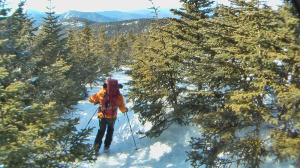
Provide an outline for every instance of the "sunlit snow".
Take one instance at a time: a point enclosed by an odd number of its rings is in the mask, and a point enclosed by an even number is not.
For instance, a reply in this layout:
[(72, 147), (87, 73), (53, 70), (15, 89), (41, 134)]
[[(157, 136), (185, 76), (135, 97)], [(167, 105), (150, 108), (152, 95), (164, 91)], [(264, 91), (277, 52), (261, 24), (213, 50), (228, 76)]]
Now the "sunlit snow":
[[(79, 167), (82, 168), (187, 168), (191, 167), (189, 162), (185, 162), (187, 158), (186, 151), (192, 150), (189, 144), (190, 137), (194, 136), (195, 137), (200, 136), (199, 130), (197, 126), (182, 127), (178, 125), (172, 125), (162, 133), (160, 137), (150, 139), (137, 134), (140, 131), (147, 131), (152, 127), (152, 123), (146, 123), (144, 126), (139, 122), (137, 114), (135, 114), (130, 109), (132, 106), (132, 102), (127, 102), (127, 97), (124, 96), (126, 104), (129, 109), (128, 115), (138, 150), (136, 150), (132, 135), (130, 129), (128, 121), (126, 116), (120, 112), (118, 113), (118, 117), (115, 124), (115, 128), (112, 145), (111, 146), (109, 155), (103, 154), (103, 145), (100, 150), (100, 154), (95, 162), (82, 162)], [(74, 117), (80, 117), (80, 122), (77, 128), (82, 129), (86, 127), (90, 119), (93, 118), (87, 127), (94, 127), (93, 131), (89, 138), (90, 140), (89, 144), (93, 144), (99, 125), (97, 115), (92, 116), (97, 110), (97, 105), (88, 102), (88, 97), (85, 101), (80, 101), (76, 108), (77, 109), (74, 113)], [(123, 72), (119, 72), (114, 74), (112, 78), (116, 79), (125, 86), (120, 92), (124, 95), (129, 91), (127, 84), (126, 83), (132, 79)], [(274, 164), (272, 158), (267, 158), (265, 164), (261, 167), (293, 168), (288, 164)], [(88, 88), (89, 96), (95, 93), (101, 89), (101, 84), (98, 86), (93, 86), (93, 89)], [(103, 139), (104, 142), (105, 137)]]

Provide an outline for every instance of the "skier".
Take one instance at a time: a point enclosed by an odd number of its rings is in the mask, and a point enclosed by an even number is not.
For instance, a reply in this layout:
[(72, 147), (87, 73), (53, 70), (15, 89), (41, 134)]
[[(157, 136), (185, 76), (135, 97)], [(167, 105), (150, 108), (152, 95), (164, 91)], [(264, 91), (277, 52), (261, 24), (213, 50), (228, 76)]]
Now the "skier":
[(117, 110), (119, 107), (119, 110), (123, 113), (127, 112), (128, 110), (125, 106), (123, 95), (120, 93), (119, 88), (122, 88), (123, 86), (118, 84), (118, 81), (113, 79), (109, 79), (108, 78), (107, 83), (103, 83), (102, 90), (93, 95), (89, 97), (89, 102), (94, 103), (95, 105), (99, 103), (98, 116), (99, 120), (99, 124), (100, 130), (99, 128), (94, 143), (94, 149), (97, 156), (101, 146), (103, 137), (105, 133), (107, 126), (107, 131), (105, 140), (104, 145), (104, 152), (107, 153), (111, 144), (114, 130), (114, 126), (117, 116)]

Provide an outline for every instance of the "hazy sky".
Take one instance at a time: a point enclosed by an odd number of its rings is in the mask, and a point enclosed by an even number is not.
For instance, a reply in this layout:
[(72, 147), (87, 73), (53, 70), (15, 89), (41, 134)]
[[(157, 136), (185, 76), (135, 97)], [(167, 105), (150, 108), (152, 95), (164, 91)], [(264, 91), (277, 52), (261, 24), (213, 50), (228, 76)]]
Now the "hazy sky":
[[(102, 11), (113, 10), (126, 11), (140, 9), (146, 9), (152, 7), (152, 6), (149, 0), (52, 0), (52, 6), (56, 6), (55, 7), (54, 11), (56, 11), (56, 13), (60, 13), (65, 12), (69, 10), (87, 11)], [(47, 11), (46, 7), (50, 4), (48, 0), (27, 0), (25, 7), (25, 9), (32, 9), (42, 11)], [(181, 6), (179, 2), (179, 0), (152, 0), (155, 4), (155, 6), (160, 6), (160, 8), (177, 8)], [(15, 6), (21, 1), (19, 0), (7, 0), (7, 3), (12, 3), (9, 5), (13, 6)]]
[[(114, 10), (125, 11), (141, 9), (146, 9), (152, 7), (152, 6), (149, 0), (52, 0), (52, 5), (56, 8), (53, 10), (57, 13), (62, 13), (70, 10), (87, 11), (85, 12), (94, 11), (101, 11)], [(27, 0), (26, 4), (24, 8), (27, 9), (32, 9), (44, 12), (44, 11), (48, 11), (46, 7), (50, 4), (48, 0)], [(181, 7), (181, 3), (177, 0), (153, 0), (155, 6), (162, 8), (177, 8)], [(20, 1), (21, 0), (7, 0), (8, 7), (15, 8)], [(279, 5), (281, 0), (280, 0), (267, 0), (270, 6)], [(228, 0), (214, 0), (217, 2), (223, 4), (229, 5)]]

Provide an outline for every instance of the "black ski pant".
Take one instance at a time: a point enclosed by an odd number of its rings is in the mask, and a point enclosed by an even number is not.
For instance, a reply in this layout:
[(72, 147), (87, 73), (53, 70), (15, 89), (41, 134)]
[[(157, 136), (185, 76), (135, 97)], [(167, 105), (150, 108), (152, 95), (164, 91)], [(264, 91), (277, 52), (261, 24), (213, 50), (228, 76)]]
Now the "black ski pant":
[(98, 131), (94, 144), (94, 146), (98, 146), (98, 150), (99, 150), (102, 144), (102, 140), (105, 133), (107, 127), (107, 131), (105, 141), (104, 143), (105, 147), (109, 148), (111, 144), (114, 130), (114, 126), (116, 119), (112, 119), (102, 118), (103, 119), (99, 119), (99, 125), (100, 129), (98, 129)]

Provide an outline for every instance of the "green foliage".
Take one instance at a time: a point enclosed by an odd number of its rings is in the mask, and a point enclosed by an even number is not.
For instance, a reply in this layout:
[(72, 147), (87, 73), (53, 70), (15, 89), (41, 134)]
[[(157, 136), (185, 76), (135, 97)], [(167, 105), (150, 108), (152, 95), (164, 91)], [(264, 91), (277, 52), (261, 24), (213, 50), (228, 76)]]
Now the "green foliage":
[(67, 44), (70, 49), (70, 53), (65, 59), (67, 60), (68, 64), (72, 66), (70, 70), (69, 77), (74, 78), (74, 81), (79, 81), (81, 85), (92, 84), (98, 81), (99, 76), (109, 72), (102, 69), (101, 65), (106, 65), (103, 61), (103, 53), (105, 53), (105, 44), (102, 46), (98, 43), (96, 37), (95, 39), (94, 33), (91, 27), (89, 26), (87, 20), (85, 26), (82, 30), (78, 30), (74, 33), (70, 30), (68, 34), (68, 40)]
[[(135, 103), (134, 108), (141, 116), (142, 123), (151, 122), (153, 125), (152, 129), (145, 134), (150, 137), (158, 136), (174, 122), (181, 124), (188, 124), (193, 115), (197, 114), (199, 111), (194, 111), (193, 107), (200, 109), (195, 104), (195, 103), (186, 98), (187, 92), (186, 87), (191, 79), (191, 73), (186, 73), (189, 68), (195, 70), (194, 63), (193, 61), (186, 61), (186, 58), (191, 56), (195, 50), (199, 50), (201, 47), (204, 39), (201, 39), (205, 33), (198, 30), (201, 24), (195, 22), (195, 17), (209, 17), (205, 14), (201, 14), (200, 10), (196, 12), (192, 11), (187, 15), (183, 15), (183, 12), (174, 9), (174, 13), (182, 15), (181, 19), (171, 19), (168, 25), (154, 29), (149, 33), (137, 40), (134, 49), (134, 59), (132, 76), (133, 78), (131, 85), (133, 88), (130, 97)], [(207, 13), (211, 12), (207, 8), (207, 11), (203, 11), (203, 13)], [(200, 4), (206, 6), (211, 4)], [(198, 1), (195, 5), (200, 5)], [(197, 44), (193, 43), (195, 40)]]
[(93, 160), (92, 149), (90, 144), (88, 144), (88, 137), (92, 129), (78, 131), (75, 126), (78, 124), (78, 119), (71, 119), (68, 115), (68, 111), (76, 104), (80, 97), (79, 97), (85, 90), (85, 86), (81, 84), (81, 79), (68, 78), (72, 67), (65, 59), (68, 54), (68, 49), (65, 44), (65, 41), (60, 33), (61, 28), (57, 22), (57, 18), (53, 17), (54, 13), (50, 11), (45, 19), (43, 27), (39, 33), (35, 32), (36, 28), (32, 28), (32, 23), (23, 12), (23, 2), (21, 2), (18, 9), (8, 19), (4, 21), (5, 25), (0, 31), (0, 109), (1, 113), (0, 140), (0, 164), (6, 167), (66, 167), (74, 166), (83, 160)]
[(19, 6), (16, 10), (11, 16), (7, 18), (4, 29), (3, 30), (3, 34), (5, 34), (3, 42), (1, 45), (1, 49), (0, 52), (3, 56), (3, 63), (7, 64), (6, 67), (11, 75), (11, 79), (20, 80), (24, 77), (29, 77), (30, 65), (28, 62), (30, 61), (30, 52), (33, 42), (34, 35), (34, 31), (36, 31), (36, 28), (32, 28), (33, 21), (27, 18), (23, 11), (24, 2), (20, 2)]
[(37, 76), (42, 70), (42, 69), (54, 63), (58, 60), (65, 55), (66, 50), (65, 45), (65, 40), (67, 40), (63, 38), (63, 34), (61, 34), (62, 27), (61, 26), (58, 22), (56, 15), (55, 17), (55, 12), (46, 12), (47, 16), (44, 19), (43, 25), (41, 30), (37, 36), (35, 44), (33, 47), (33, 51), (35, 55), (33, 57), (33, 61), (35, 62), (36, 66), (34, 72)]
[(132, 66), (133, 70), (131, 75), (133, 79), (130, 84), (133, 88), (129, 96), (135, 103), (133, 109), (140, 114), (142, 123), (151, 122), (153, 125), (152, 129), (145, 133), (149, 137), (156, 137), (158, 136), (174, 122), (181, 124), (185, 124), (188, 119), (187, 113), (183, 111), (180, 100), (178, 100), (178, 96), (183, 89), (183, 88), (177, 85), (183, 80), (180, 76), (181, 67), (181, 61), (178, 56), (176, 50), (172, 47), (177, 42), (170, 39), (168, 34), (163, 32), (169, 28), (165, 27), (161, 29), (155, 29), (150, 33), (140, 37), (134, 42), (133, 53), (134, 61)]
[[(116, 70), (118, 71), (122, 66), (127, 66), (127, 64), (131, 62), (131, 54), (132, 50), (130, 45), (134, 43), (134, 39), (133, 34), (129, 33), (125, 36), (121, 35), (115, 39), (111, 39), (107, 34), (107, 30), (102, 27), (96, 32), (92, 29), (92, 25), (89, 25), (87, 20), (83, 29), (75, 30), (69, 29), (68, 35), (68, 39), (67, 44), (69, 48), (71, 53), (65, 58), (70, 65), (72, 65), (69, 76), (71, 77), (75, 77), (84, 83), (81, 84), (89, 84), (91, 85), (98, 81), (99, 76), (109, 76), (111, 71)], [(94, 35), (97, 34), (97, 36)]]
[[(193, 150), (188, 152), (188, 159), (193, 167), (199, 167), (203, 165), (207, 167), (228, 167), (232, 166), (261, 167), (266, 157), (273, 157), (276, 161), (295, 160), (299, 158), (299, 65), (299, 20), (295, 15), (295, 11), (287, 4), (276, 11), (267, 6), (261, 4), (260, 0), (246, 1), (231, 0), (231, 7), (225, 6), (219, 6), (211, 8), (213, 2), (208, 0), (182, 0), (183, 8), (179, 10), (171, 10), (181, 18), (179, 19), (170, 19), (170, 23), (165, 27), (160, 27), (141, 37), (134, 43), (134, 59), (132, 67), (132, 89), (130, 97), (135, 103), (134, 108), (143, 123), (151, 122), (153, 126), (145, 135), (149, 137), (159, 136), (177, 117), (184, 119), (193, 119), (193, 124), (199, 125), (202, 137), (192, 137), (191, 144)], [(191, 120), (185, 120), (187, 124)]]
[[(97, 38), (93, 30), (87, 21), (83, 30), (78, 30), (74, 33), (70, 30), (66, 39), (63, 33), (62, 27), (58, 22), (57, 18), (51, 7), (49, 9), (42, 25), (40, 31), (32, 27), (33, 23), (23, 12), (24, 1), (19, 4), (19, 8), (9, 17), (1, 23), (0, 36), (0, 105), (1, 114), (0, 143), (1, 148), (0, 157), (0, 164), (6, 167), (66, 167), (77, 166), (81, 161), (94, 160), (92, 147), (88, 142), (88, 137), (92, 129), (78, 131), (75, 126), (78, 124), (79, 119), (72, 119), (68, 117), (69, 112), (76, 103), (87, 94), (85, 85), (95, 83), (102, 74), (108, 76), (111, 70), (119, 68), (126, 61), (130, 61), (130, 56), (131, 48), (127, 45), (135, 40), (129, 34), (126, 39), (120, 36), (120, 40), (115, 40), (115, 44), (107, 35), (105, 29), (100, 29)], [(119, 59), (118, 64), (113, 64), (113, 60)]]
[(109, 72), (111, 72), (114, 68), (112, 65), (112, 59), (113, 55), (112, 46), (112, 41), (108, 36), (106, 33), (106, 29), (103, 28), (103, 27), (99, 29), (97, 34), (98, 34), (95, 45), (95, 50), (97, 56), (98, 56), (100, 67), (99, 65), (100, 71), (103, 75), (108, 76)]
[[(152, 24), (158, 22), (154, 19), (150, 19), (149, 18), (145, 19), (141, 19), (129, 20), (114, 22), (100, 22), (91, 24), (91, 26), (94, 30), (105, 29), (105, 33), (109, 38), (110, 39), (116, 39), (121, 35), (126, 35), (130, 33), (131, 33), (135, 36), (138, 35), (143, 34), (149, 31), (148, 27)], [(160, 25), (164, 25), (167, 20), (165, 19), (159, 20)]]
[(118, 69), (122, 66), (122, 64), (126, 62), (127, 59), (128, 61), (129, 56), (127, 52), (126, 54), (126, 49), (130, 47), (127, 44), (127, 42), (123, 36), (124, 35), (120, 35), (114, 42), (112, 46), (112, 51), (114, 55), (112, 57), (112, 66)]
[[(267, 146), (277, 146), (276, 143), (270, 143), (268, 135), (273, 135), (273, 131), (278, 129), (284, 132), (292, 132), (298, 136), (295, 126), (299, 118), (294, 109), (297, 109), (298, 100), (296, 98), (298, 88), (288, 83), (293, 81), (285, 80), (289, 74), (293, 74), (292, 68), (289, 60), (295, 61), (295, 59), (283, 51), (286, 49), (291, 52), (297, 52), (299, 43), (293, 43), (295, 49), (287, 48), (292, 42), (287, 42), (290, 44), (284, 44), (289, 38), (293, 39), (292, 30), (288, 33), (282, 33), (286, 36), (283, 39), (276, 34), (282, 34), (281, 21), (285, 22), (287, 20), (278, 12), (274, 11), (267, 6), (259, 7), (259, 1), (244, 2), (246, 1), (232, 1), (233, 7), (220, 7), (216, 9), (216, 17), (210, 20), (218, 25), (221, 25), (217, 39), (222, 38), (222, 45), (218, 46), (212, 46), (215, 52), (212, 62), (209, 66), (211, 73), (198, 74), (204, 78), (205, 89), (199, 94), (198, 98), (204, 97), (209, 93), (214, 99), (219, 97), (221, 98), (208, 109), (213, 109), (211, 112), (207, 111), (203, 114), (195, 118), (194, 122), (201, 126), (201, 130), (205, 134), (197, 141), (191, 141), (192, 146), (196, 146), (205, 142), (214, 142), (212, 150), (206, 150), (208, 146), (205, 145), (200, 148), (196, 148), (198, 155), (202, 156), (203, 160), (194, 157), (195, 151), (189, 153), (189, 158), (195, 167), (202, 165), (213, 166), (229, 166), (232, 164), (254, 167), (259, 167), (263, 162), (265, 157), (269, 156), (281, 158), (287, 157), (294, 160), (296, 157), (274, 154), (281, 151), (277, 148), (277, 152)], [(285, 108), (289, 104), (294, 118), (282, 118), (281, 114), (288, 113)], [(204, 159), (212, 155), (215, 157), (214, 162), (206, 163)], [(290, 95), (284, 88), (292, 89), (295, 95)], [(285, 95), (286, 103), (281, 103), (281, 94)], [(282, 129), (283, 123), (290, 123), (289, 128)], [(286, 70), (284, 72), (280, 63), (277, 63), (282, 61)], [(297, 136), (292, 139), (299, 141)], [(201, 59), (200, 64), (206, 59)], [(288, 24), (284, 24), (283, 29)], [(270, 99), (275, 101), (268, 102)], [(216, 91), (219, 95), (214, 94)], [(220, 162), (220, 160), (227, 160)]]

